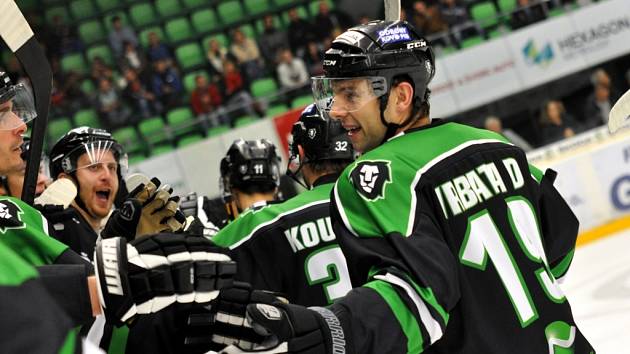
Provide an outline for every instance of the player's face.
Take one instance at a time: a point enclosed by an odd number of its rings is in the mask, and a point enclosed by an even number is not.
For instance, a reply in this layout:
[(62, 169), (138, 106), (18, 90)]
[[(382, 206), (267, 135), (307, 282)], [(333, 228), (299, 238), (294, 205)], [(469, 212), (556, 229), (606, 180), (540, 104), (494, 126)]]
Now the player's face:
[[(9, 187), (10, 191), (6, 193), (10, 192), (12, 197), (20, 198), (22, 193), (25, 171), (25, 162), (22, 169), (16, 172), (7, 175), (7, 183)], [(41, 195), (47, 186), (48, 178), (44, 172), (41, 165), (40, 168), (36, 185), (35, 196)]]
[(362, 79), (356, 80), (345, 80), (334, 85), (333, 103), (330, 109), (330, 116), (341, 121), (342, 125), (347, 131), (355, 150), (362, 153), (375, 148), (380, 145), (386, 132), (386, 127), (381, 123), (380, 119), (379, 100), (373, 93), (369, 85), (369, 81)]
[(12, 101), (0, 104), (0, 173), (7, 174), (17, 171), (21, 168), (23, 161), (20, 155), (22, 152), (21, 146), (23, 142), (23, 135), (27, 130), (26, 126), (22, 121), (12, 110)]
[(79, 198), (83, 201), (88, 213), (94, 217), (103, 218), (107, 216), (112, 208), (115, 196), (118, 190), (118, 165), (111, 150), (107, 150), (99, 161), (93, 164), (90, 160), (88, 154), (84, 154), (79, 157), (77, 164), (76, 176), (79, 184)]

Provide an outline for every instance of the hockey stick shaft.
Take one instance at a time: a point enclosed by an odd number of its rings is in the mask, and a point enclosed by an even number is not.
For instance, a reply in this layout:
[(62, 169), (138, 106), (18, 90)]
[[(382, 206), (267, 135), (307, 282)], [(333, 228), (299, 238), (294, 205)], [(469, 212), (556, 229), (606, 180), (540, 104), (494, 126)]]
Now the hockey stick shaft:
[(401, 7), (400, 0), (384, 0), (385, 18), (386, 21), (395, 21), (400, 20), (401, 12)]

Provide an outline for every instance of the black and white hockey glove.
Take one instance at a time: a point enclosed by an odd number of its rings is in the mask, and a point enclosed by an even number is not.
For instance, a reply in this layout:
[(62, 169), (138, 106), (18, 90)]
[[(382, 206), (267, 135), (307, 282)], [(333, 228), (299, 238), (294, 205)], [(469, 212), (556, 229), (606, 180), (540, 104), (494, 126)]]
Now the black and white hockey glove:
[(144, 175), (132, 175), (132, 179), (137, 176), (140, 181), (136, 181), (137, 186), (131, 191), (121, 207), (115, 211), (109, 219), (101, 234), (103, 238), (122, 236), (129, 240), (161, 232), (176, 232), (182, 229), (186, 219), (182, 212), (178, 208), (179, 197), (170, 195), (174, 191), (167, 185), (162, 185), (158, 178), (154, 178), (149, 181)]
[(227, 354), (244, 353), (263, 353), (267, 354), (276, 353), (325, 354), (337, 354), (354, 353), (350, 332), (340, 316), (344, 312), (341, 308), (334, 305), (327, 308), (319, 307), (308, 308), (297, 305), (276, 302), (272, 304), (259, 303), (247, 305), (247, 321), (256, 333), (262, 335), (266, 338), (260, 345), (256, 345), (253, 349), (243, 348), (238, 345), (232, 345), (219, 352)]
[(218, 296), (220, 289), (232, 287), (237, 265), (218, 247), (208, 240), (202, 237), (187, 236), (180, 234), (162, 233), (133, 241), (128, 243), (125, 238), (119, 237), (100, 240), (96, 246), (94, 260), (98, 286), (100, 303), (107, 320), (111, 323), (118, 325), (130, 322), (136, 315), (154, 313), (176, 302), (183, 303), (207, 303)]

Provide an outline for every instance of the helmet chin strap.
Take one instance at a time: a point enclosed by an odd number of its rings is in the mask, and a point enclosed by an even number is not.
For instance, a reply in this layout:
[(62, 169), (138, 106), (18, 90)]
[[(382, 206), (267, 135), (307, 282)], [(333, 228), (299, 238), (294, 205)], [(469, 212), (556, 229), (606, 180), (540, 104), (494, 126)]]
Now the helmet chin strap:
[(380, 119), (382, 124), (387, 128), (384, 136), (381, 142), (381, 146), (383, 144), (395, 135), (398, 129), (402, 127), (406, 126), (414, 120), (416, 115), (420, 108), (421, 103), (419, 97), (414, 97), (412, 110), (409, 116), (400, 124), (393, 123), (385, 121), (384, 113), (386, 109), (388, 100), (391, 90), (387, 94), (380, 97), (379, 107), (380, 109)]
[(75, 174), (77, 172), (73, 172), (68, 175), (72, 177), (72, 178), (77, 187), (77, 193), (74, 200), (76, 204), (77, 207), (81, 209), (91, 217), (95, 219), (99, 218), (93, 214), (87, 207), (83, 201), (80, 196), (80, 184)]

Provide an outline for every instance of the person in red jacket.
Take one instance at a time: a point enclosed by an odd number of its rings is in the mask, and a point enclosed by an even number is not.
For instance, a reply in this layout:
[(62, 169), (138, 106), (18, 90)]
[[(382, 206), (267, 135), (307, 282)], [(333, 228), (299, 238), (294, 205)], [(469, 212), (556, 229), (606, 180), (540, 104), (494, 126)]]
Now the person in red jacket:
[(193, 111), (198, 118), (209, 121), (212, 126), (229, 123), (229, 118), (226, 117), (224, 108), (221, 105), (223, 101), (222, 95), (216, 84), (207, 82), (209, 81), (204, 75), (197, 75), (195, 78), (195, 88), (191, 94), (191, 106)]

